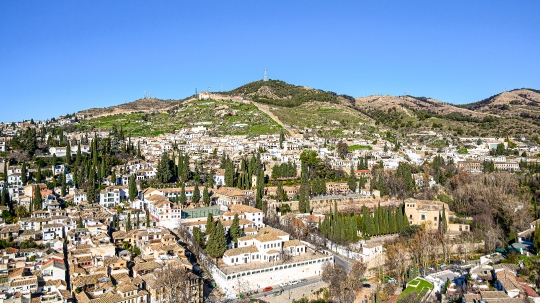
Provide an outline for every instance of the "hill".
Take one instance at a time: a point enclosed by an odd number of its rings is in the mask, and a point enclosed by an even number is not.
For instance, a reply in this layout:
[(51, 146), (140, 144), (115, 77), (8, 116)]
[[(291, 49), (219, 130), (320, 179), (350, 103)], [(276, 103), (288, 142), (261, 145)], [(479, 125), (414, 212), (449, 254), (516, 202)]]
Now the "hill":
[(153, 98), (143, 98), (131, 102), (109, 107), (103, 108), (91, 108), (86, 110), (80, 111), (76, 114), (82, 114), (86, 115), (90, 117), (97, 117), (120, 114), (126, 114), (138, 112), (164, 111), (178, 104), (181, 101), (175, 100), (164, 100)]
[(478, 112), (485, 113), (507, 117), (520, 117), (526, 119), (530, 119), (534, 121), (540, 121), (540, 90), (521, 88), (523, 89), (517, 89), (495, 95), (478, 102), (462, 105), (462, 107)]
[(334, 92), (315, 89), (304, 86), (300, 86), (289, 84), (283, 81), (277, 80), (272, 80), (264, 81), (260, 80), (246, 84), (224, 94), (244, 97), (250, 99), (255, 102), (287, 107), (293, 107), (301, 105), (302, 103), (315, 101), (322, 102), (338, 103), (345, 100), (354, 101), (352, 97), (344, 95), (338, 95)]

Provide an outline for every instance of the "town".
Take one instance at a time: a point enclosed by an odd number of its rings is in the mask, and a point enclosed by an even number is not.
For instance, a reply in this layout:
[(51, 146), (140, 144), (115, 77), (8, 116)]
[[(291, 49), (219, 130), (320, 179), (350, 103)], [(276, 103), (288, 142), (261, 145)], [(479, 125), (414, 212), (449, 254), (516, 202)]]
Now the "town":
[[(367, 135), (360, 130), (331, 137), (321, 135), (323, 128), (279, 126), (274, 134), (246, 135), (216, 133), (217, 126), (207, 121), (193, 121), (191, 125), (153, 136), (133, 135), (119, 123), (102, 129), (77, 128), (97, 117), (75, 114), (44, 121), (27, 121), (0, 124), (1, 182), (1, 226), (0, 297), (4, 302), (91, 303), (216, 302), (251, 300), (281, 302), (540, 302), (540, 225), (538, 205), (540, 163), (538, 142), (526, 137), (451, 135), (441, 130), (426, 130), (401, 136), (387, 130)], [(252, 100), (202, 91), (183, 106), (212, 106), (228, 115), (234, 104), (252, 105)], [(373, 122), (353, 127), (367, 130), (376, 126)]]

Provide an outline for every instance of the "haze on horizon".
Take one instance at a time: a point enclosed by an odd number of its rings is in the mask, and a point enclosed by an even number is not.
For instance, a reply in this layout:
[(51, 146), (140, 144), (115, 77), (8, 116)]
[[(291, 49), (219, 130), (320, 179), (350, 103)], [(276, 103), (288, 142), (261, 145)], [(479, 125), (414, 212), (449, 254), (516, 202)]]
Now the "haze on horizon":
[(19, 121), (30, 119), (45, 119), (93, 107), (111, 106), (141, 98), (144, 91), (161, 99), (179, 99), (208, 88), (213, 91), (229, 90), (249, 82), (262, 79), (264, 67), (268, 69), (269, 78), (350, 95), (356, 97), (377, 94), (429, 96), (448, 103), (466, 103), (475, 102), (506, 90), (524, 87), (539, 88), (540, 19), (536, 17), (540, 7), (539, 1), (504, 2), (434, 1), (399, 2), (393, 1), (343, 1), (338, 3), (325, 1), (297, 2), (284, 1), (235, 3), (215, 1), (187, 3), (173, 1), (151, 2), (64, 1), (46, 2), (0, 2), (0, 103), (0, 122)]

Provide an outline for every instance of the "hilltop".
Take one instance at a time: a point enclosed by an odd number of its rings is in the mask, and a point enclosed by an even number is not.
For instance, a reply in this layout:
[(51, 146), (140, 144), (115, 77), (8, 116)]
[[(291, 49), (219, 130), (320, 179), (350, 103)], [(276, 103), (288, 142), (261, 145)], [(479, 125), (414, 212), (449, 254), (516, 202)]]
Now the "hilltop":
[(113, 115), (118, 114), (127, 114), (137, 112), (164, 111), (178, 104), (181, 101), (175, 100), (164, 100), (153, 98), (143, 98), (134, 101), (114, 106), (103, 108), (91, 108), (86, 110), (80, 111), (76, 114), (85, 115), (91, 117), (97, 117)]
[(490, 97), (478, 102), (462, 105), (461, 107), (477, 112), (486, 113), (507, 117), (521, 117), (527, 119), (531, 119), (535, 121), (540, 121), (540, 90), (521, 88), (498, 94)]

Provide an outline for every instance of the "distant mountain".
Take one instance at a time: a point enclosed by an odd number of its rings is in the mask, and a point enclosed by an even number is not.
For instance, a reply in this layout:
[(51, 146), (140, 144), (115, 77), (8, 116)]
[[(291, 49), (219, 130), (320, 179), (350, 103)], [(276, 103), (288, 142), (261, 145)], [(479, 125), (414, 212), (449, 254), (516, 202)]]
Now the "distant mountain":
[(540, 121), (540, 91), (533, 89), (523, 88), (521, 89), (517, 89), (495, 95), (478, 102), (462, 105), (461, 107), (472, 110), (476, 112), (485, 113), (506, 117), (518, 117), (526, 119), (530, 119), (536, 121)]
[(86, 110), (80, 111), (76, 114), (82, 114), (86, 115), (90, 117), (96, 117), (112, 115), (119, 114), (124, 114), (136, 112), (140, 112), (163, 111), (169, 109), (179, 104), (180, 101), (176, 100), (164, 100), (152, 98), (143, 98), (131, 102), (109, 107), (103, 108), (91, 108)]

